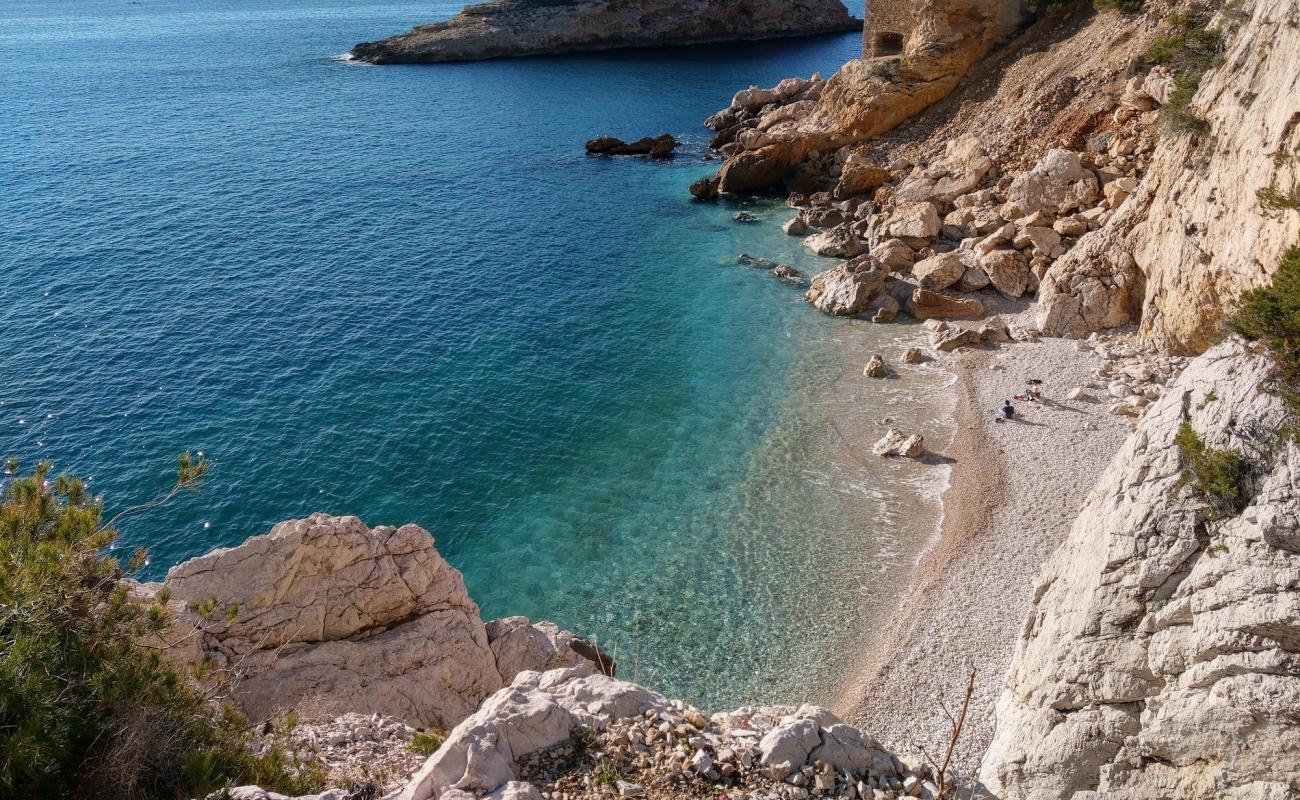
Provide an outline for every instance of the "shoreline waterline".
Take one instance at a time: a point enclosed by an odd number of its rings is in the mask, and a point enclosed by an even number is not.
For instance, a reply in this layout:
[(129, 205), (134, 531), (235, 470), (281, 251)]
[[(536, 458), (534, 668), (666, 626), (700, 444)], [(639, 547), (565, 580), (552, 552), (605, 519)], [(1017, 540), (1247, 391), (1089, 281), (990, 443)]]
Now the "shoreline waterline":
[[(942, 532), (937, 542), (925, 552), (910, 577), (907, 593), (877, 648), (864, 659), (854, 685), (840, 698), (847, 719), (869, 730), (888, 746), (920, 758), (922, 750), (942, 752), (952, 729), (942, 707), (960, 706), (971, 670), (975, 672), (975, 690), (954, 769), (968, 778), (973, 775), (994, 730), (993, 711), (1043, 564), (1067, 534), (1079, 507), (1130, 431), (1130, 424), (1095, 403), (1061, 401), (1068, 389), (1086, 383), (1099, 362), (1094, 353), (1080, 351), (1072, 340), (1045, 339), (954, 354), (949, 361), (954, 380), (956, 430), (947, 454), (953, 460), (950, 486), (944, 496)], [(1025, 424), (994, 422), (1000, 404), (1022, 390), (1027, 376), (1048, 378), (1043, 391), (1051, 403), (1015, 402)]]

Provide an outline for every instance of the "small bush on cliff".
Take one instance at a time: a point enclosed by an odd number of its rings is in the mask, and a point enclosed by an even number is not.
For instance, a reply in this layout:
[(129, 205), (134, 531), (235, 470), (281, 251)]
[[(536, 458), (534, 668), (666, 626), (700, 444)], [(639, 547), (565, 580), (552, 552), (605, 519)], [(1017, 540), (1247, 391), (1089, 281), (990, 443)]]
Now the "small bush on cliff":
[(1281, 379), (1279, 389), (1291, 408), (1293, 417), (1300, 416), (1300, 246), (1294, 246), (1285, 253), (1270, 285), (1252, 290), (1244, 295), (1238, 310), (1229, 321), (1229, 328), (1246, 338), (1262, 342), (1272, 353), (1278, 365)]
[(65, 475), (54, 477), (47, 461), (24, 475), (14, 460), (5, 465), (9, 478), (0, 491), (0, 797), (144, 799), (190, 797), (251, 777), (297, 790), (298, 774), (280, 752), (254, 756), (248, 748), (247, 723), (236, 712), (216, 709), (193, 680), (172, 667), (141, 641), (169, 626), (165, 593), (149, 606), (131, 599), (123, 575), (141, 567), (146, 554), (137, 550), (124, 566), (106, 552), (118, 536), (113, 525), (125, 515), (165, 504), (181, 492), (197, 490), (209, 463), (186, 455), (181, 457), (176, 484), (159, 499), (130, 509), (105, 523), (102, 500), (91, 495), (81, 480)]
[(1175, 439), (1184, 463), (1183, 481), (1194, 489), (1210, 506), (1210, 519), (1219, 519), (1235, 515), (1242, 510), (1245, 496), (1242, 486), (1246, 471), (1242, 457), (1233, 451), (1212, 448), (1206, 445), (1189, 423), (1184, 420)]
[(1124, 13), (1133, 14), (1140, 12), (1143, 6), (1142, 0), (1093, 0), (1093, 6), (1096, 11), (1113, 10), (1117, 10)]
[(1200, 134), (1208, 132), (1209, 123), (1191, 110), (1190, 105), (1205, 73), (1217, 64), (1223, 44), (1223, 33), (1209, 27), (1210, 15), (1207, 11), (1195, 11), (1187, 14), (1172, 14), (1169, 19), (1175, 30), (1171, 34), (1157, 38), (1146, 51), (1143, 60), (1146, 66), (1161, 65), (1168, 67), (1174, 77), (1174, 87), (1161, 110), (1167, 126), (1174, 130)]

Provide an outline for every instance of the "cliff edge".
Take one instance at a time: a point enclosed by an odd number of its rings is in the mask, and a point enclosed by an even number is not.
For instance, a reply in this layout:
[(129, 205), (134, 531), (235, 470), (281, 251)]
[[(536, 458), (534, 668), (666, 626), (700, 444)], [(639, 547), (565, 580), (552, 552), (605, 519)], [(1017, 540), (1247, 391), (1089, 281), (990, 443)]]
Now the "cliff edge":
[[(1270, 358), (1229, 341), (1196, 358), (1165, 395), (1152, 405), (1088, 498), (1067, 539), (1042, 571), (998, 708), (996, 734), (981, 773), (986, 784), (1003, 800), (1026, 798), (1290, 798), (1300, 780), (1300, 529), (1298, 521), (1300, 446), (1278, 434), (1287, 419), (1284, 401), (1267, 390), (1276, 370)], [(1249, 465), (1241, 511), (1225, 514), (1199, 494), (1186, 476), (1179, 438), (1185, 422), (1207, 446), (1236, 453)]]
[(444, 22), (419, 26), (409, 32), (379, 41), (360, 43), (352, 49), (353, 58), (377, 64), (450, 62), (599, 50), (757, 40), (854, 31), (862, 26), (838, 0), (802, 0), (794, 4), (768, 0), (689, 0), (680, 3), (667, 0), (577, 0), (573, 3), (538, 0), (496, 0), (467, 6), (459, 15)]

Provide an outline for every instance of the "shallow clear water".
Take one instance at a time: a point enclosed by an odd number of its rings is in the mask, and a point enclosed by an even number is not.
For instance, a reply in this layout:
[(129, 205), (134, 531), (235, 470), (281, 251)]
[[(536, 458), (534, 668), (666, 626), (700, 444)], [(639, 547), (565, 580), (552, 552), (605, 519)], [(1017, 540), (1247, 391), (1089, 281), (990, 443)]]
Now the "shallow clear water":
[[(621, 659), (624, 673), (714, 706), (750, 699), (793, 700), (822, 693), (871, 636), (869, 608), (886, 601), (933, 526), (936, 468), (876, 461), (867, 454), (885, 415), (939, 429), (941, 373), (919, 369), (895, 381), (867, 381), (859, 370), (871, 352), (896, 353), (910, 329), (823, 318), (765, 273), (733, 264), (742, 249), (816, 270), (820, 263), (778, 230), (787, 209), (755, 203), (761, 225), (733, 224), (734, 207), (690, 204), (684, 187), (705, 172), (703, 119), (740, 87), (833, 68), (857, 53), (857, 35), (790, 42), (420, 67), (357, 67), (333, 58), (351, 46), (454, 12), (454, 4), (315, 0), (9, 0), (0, 6), (0, 307), (0, 451), (87, 474), (114, 510), (166, 484), (176, 452), (204, 450), (218, 463), (203, 494), (125, 525), (125, 544), (151, 547), (150, 578), (181, 560), (316, 510), (357, 514), (371, 524), (417, 522), (432, 530), (488, 616), (524, 613), (595, 635)], [(600, 132), (631, 137), (668, 131), (687, 143), (673, 163), (587, 158), (581, 143)]]

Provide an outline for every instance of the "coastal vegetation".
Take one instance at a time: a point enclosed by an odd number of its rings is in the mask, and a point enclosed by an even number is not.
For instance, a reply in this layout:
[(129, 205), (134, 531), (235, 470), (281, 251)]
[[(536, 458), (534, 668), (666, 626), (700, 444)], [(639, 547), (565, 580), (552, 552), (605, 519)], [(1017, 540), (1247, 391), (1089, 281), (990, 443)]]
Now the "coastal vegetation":
[[(1293, 419), (1300, 410), (1300, 245), (1295, 245), (1285, 253), (1270, 284), (1247, 292), (1243, 297), (1239, 308), (1229, 322), (1230, 329), (1250, 340), (1260, 341), (1268, 348), (1277, 363), (1280, 373), (1278, 388), (1291, 410)], [(1290, 432), (1295, 437), (1296, 431), (1293, 425)]]
[(1189, 422), (1183, 421), (1176, 435), (1175, 441), (1184, 463), (1182, 484), (1189, 487), (1209, 505), (1211, 519), (1220, 519), (1235, 515), (1243, 508), (1245, 495), (1241, 484), (1246, 473), (1246, 464), (1240, 455), (1233, 451), (1209, 447)]
[(206, 459), (185, 454), (180, 459), (175, 483), (155, 501), (132, 507), (105, 523), (103, 498), (93, 496), (81, 478), (55, 473), (50, 462), (41, 462), (25, 473), (14, 459), (5, 464), (8, 479), (0, 493), (0, 796), (20, 797), (134, 799), (192, 797), (238, 783), (255, 782), (296, 792), (311, 788), (311, 774), (294, 768), (283, 750), (272, 746), (259, 755), (252, 754), (247, 721), (233, 707), (219, 703), (220, 682), (200, 682), (197, 671), (182, 672), (165, 661), (162, 648), (145, 644), (170, 625), (165, 592), (147, 604), (135, 601), (125, 577), (143, 567), (148, 554), (138, 549), (122, 562), (112, 554), (118, 534), (115, 524), (130, 514), (158, 507), (182, 493), (197, 491), (210, 465)]
[(1191, 109), (1191, 103), (1204, 75), (1218, 62), (1223, 44), (1223, 34), (1219, 29), (1210, 27), (1211, 16), (1208, 11), (1198, 9), (1189, 12), (1173, 14), (1169, 19), (1174, 31), (1156, 39), (1147, 50), (1142, 59), (1145, 66), (1164, 66), (1170, 69), (1174, 76), (1173, 90), (1161, 110), (1168, 127), (1175, 131), (1203, 134), (1209, 131), (1209, 123)]

